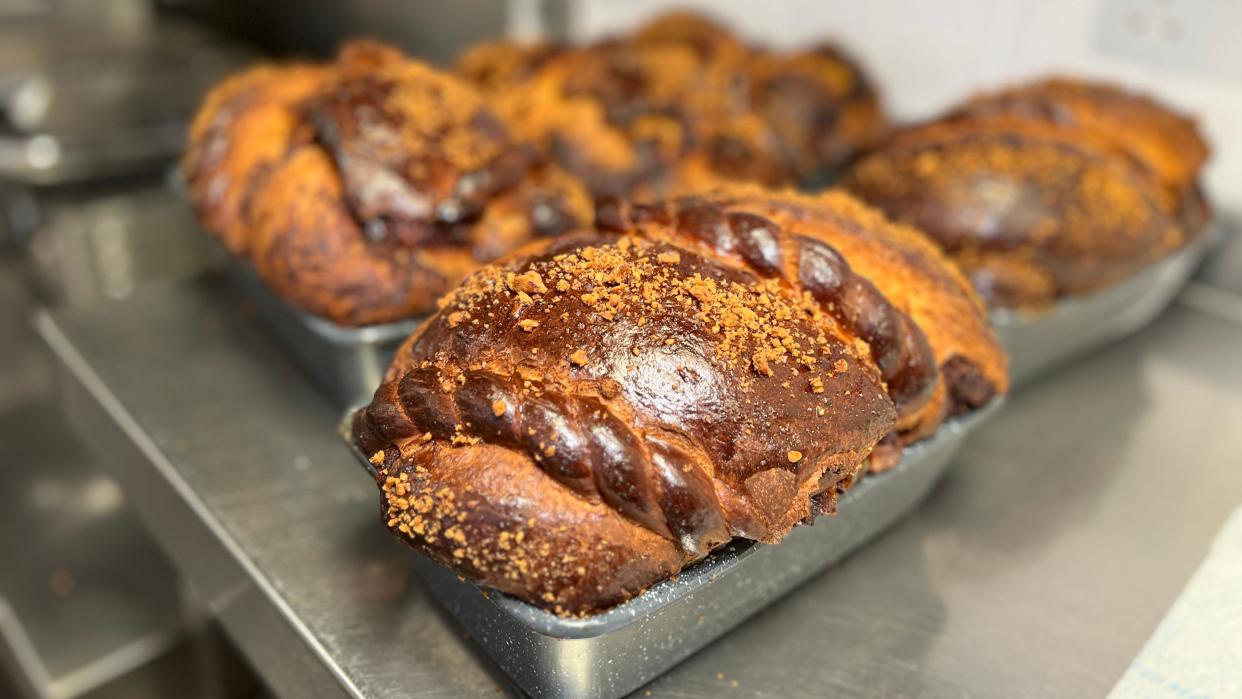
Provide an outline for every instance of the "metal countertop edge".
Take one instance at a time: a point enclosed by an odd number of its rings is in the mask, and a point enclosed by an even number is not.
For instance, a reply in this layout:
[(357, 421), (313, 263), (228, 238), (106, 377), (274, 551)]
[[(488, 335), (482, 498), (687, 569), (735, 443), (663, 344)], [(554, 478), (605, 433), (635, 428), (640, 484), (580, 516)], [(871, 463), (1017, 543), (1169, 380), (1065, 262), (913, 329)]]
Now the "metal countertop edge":
[[(278, 613), (288, 627), (311, 651), (347, 695), (361, 699), (365, 696), (360, 689), (335, 662), (331, 655), (246, 554), (232, 536), (143, 430), (70, 342), (48, 310), (40, 309), (34, 313), (33, 326), (57, 358), (110, 418), (115, 422), (115, 426), (153, 466), (246, 576)], [(176, 560), (188, 552), (165, 545)], [(248, 644), (242, 634), (232, 634), (244, 649)], [(224, 627), (230, 626), (226, 617)], [(263, 675), (270, 682), (269, 675)]]

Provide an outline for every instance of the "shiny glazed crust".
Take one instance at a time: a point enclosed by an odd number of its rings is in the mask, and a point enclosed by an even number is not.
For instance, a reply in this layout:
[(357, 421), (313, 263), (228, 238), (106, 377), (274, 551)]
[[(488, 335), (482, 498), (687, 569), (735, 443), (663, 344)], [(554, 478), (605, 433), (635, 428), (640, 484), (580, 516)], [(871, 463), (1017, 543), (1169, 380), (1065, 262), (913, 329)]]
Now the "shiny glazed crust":
[(1064, 77), (1051, 77), (1045, 79), (975, 96), (952, 114), (972, 118), (1002, 116), (1038, 120), (1085, 133), (1108, 142), (1151, 173), (1165, 191), (1172, 211), (1181, 218), (1192, 235), (1204, 227), (1211, 218), (1196, 181), (1209, 156), (1209, 148), (1194, 120), (1147, 96), (1125, 90), (1119, 86)]
[(965, 276), (937, 246), (918, 230), (891, 222), (880, 213), (842, 191), (832, 191), (813, 196), (787, 191), (776, 193), (756, 187), (734, 186), (717, 195), (729, 198), (733, 206), (757, 213), (777, 223), (787, 233), (819, 238), (842, 254), (858, 274), (871, 281), (896, 309), (913, 320), (926, 337), (941, 373), (932, 401), (916, 420), (900, 425), (904, 444), (932, 435), (946, 416), (981, 407), (995, 395), (1008, 391), (1007, 360), (988, 323), (986, 310)]
[[(623, 601), (736, 536), (776, 543), (797, 523), (829, 511), (881, 444), (895, 444), (903, 423), (920, 434), (934, 430), (945, 415), (980, 405), (1005, 388), (1005, 376), (990, 380), (1001, 355), (986, 327), (956, 346), (919, 328), (913, 317), (935, 317), (901, 294), (926, 294), (981, 315), (968, 289), (935, 251), (908, 244), (899, 260), (874, 259), (871, 245), (859, 242), (855, 259), (830, 241), (866, 237), (881, 218), (840, 194), (811, 201), (747, 189), (642, 206), (606, 201), (594, 229), (535, 244), (474, 273), (400, 349), (372, 403), (355, 416), (355, 441), (377, 468), (383, 518), (398, 537), (464, 576), (558, 613), (587, 614)], [(910, 272), (906, 280), (880, 280), (888, 269)], [(906, 233), (898, 229), (877, 235), (898, 240)]]
[(591, 201), (585, 190), (574, 180), (514, 141), (474, 88), (371, 41), (348, 44), (335, 63), (325, 66), (262, 66), (227, 81), (209, 95), (195, 123), (184, 164), (191, 197), (201, 221), (233, 255), (248, 257), (273, 291), (297, 307), (346, 326), (380, 323), (424, 314), (471, 269), (538, 236), (558, 234), (591, 219)]
[(839, 185), (900, 222), (910, 224), (931, 236), (956, 261), (991, 308), (1038, 310), (1063, 296), (1086, 293), (1113, 284), (1177, 249), (1188, 239), (1149, 172), (1118, 155), (1114, 146), (1095, 134), (1084, 134), (1039, 121), (1009, 118), (953, 119), (917, 127), (897, 136), (861, 160), (844, 175)]

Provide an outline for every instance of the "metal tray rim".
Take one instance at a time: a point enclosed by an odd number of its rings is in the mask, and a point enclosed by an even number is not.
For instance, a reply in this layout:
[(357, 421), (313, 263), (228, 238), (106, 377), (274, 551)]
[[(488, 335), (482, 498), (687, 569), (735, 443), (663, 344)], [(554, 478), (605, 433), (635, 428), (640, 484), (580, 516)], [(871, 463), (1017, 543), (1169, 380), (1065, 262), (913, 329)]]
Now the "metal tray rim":
[(375, 343), (408, 337), (423, 321), (426, 317), (420, 316), (392, 322), (352, 327), (339, 325), (329, 320), (295, 307), (280, 299), (265, 288), (265, 292), (273, 296), (273, 301), (288, 307), (289, 313), (315, 332), (328, 338), (333, 342), (342, 344), (349, 343)]
[[(611, 633), (645, 618), (661, 609), (689, 596), (722, 574), (738, 565), (762, 546), (759, 542), (736, 539), (683, 570), (674, 577), (659, 581), (639, 595), (597, 614), (578, 617), (562, 617), (506, 594), (472, 583), (482, 596), (502, 612), (536, 633), (560, 639), (587, 639)], [(916, 466), (924, 454), (938, 442), (962, 436), (993, 415), (1006, 400), (1002, 394), (980, 408), (947, 421), (929, 438), (905, 447), (901, 461), (891, 471), (867, 477), (843, 495), (841, 505), (846, 507), (848, 500), (860, 497), (877, 481), (891, 477), (898, 471)], [(352, 442), (352, 423), (356, 408), (348, 410), (338, 425), (338, 433), (361, 466), (374, 478), (375, 468)]]
[(1110, 286), (1088, 293), (1064, 297), (1046, 308), (1030, 311), (1007, 309), (997, 309), (989, 311), (988, 318), (992, 326), (1001, 328), (1033, 325), (1080, 313), (1086, 313), (1098, 305), (1116, 297), (1124, 297), (1145, 287), (1164, 270), (1175, 266), (1185, 261), (1200, 259), (1225, 238), (1227, 229), (1222, 225), (1213, 224), (1212, 229), (1203, 233), (1181, 248)]
[(251, 263), (226, 251), (213, 234), (202, 231), (217, 253), (222, 257), (233, 278), (240, 281), (246, 293), (260, 297), (258, 301), (295, 320), (315, 334), (334, 344), (368, 344), (383, 343), (408, 337), (427, 317), (417, 316), (390, 322), (356, 326), (344, 326), (295, 306), (276, 295)]

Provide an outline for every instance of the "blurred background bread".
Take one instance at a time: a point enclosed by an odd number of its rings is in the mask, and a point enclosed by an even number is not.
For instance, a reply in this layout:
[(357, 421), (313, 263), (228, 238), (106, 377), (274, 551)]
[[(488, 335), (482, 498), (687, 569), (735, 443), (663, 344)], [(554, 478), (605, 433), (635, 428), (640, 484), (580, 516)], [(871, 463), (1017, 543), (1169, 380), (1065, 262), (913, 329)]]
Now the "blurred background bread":
[(562, 46), (497, 41), (472, 49), (459, 60), (458, 72), (494, 96), (497, 111), (519, 137), (529, 140), (565, 169), (583, 180), (595, 195), (649, 197), (702, 189), (726, 180), (751, 181), (773, 186), (810, 184), (834, 172), (860, 150), (874, 143), (887, 127), (877, 93), (860, 67), (839, 48), (828, 44), (795, 52), (780, 52), (747, 45), (727, 28), (700, 15), (676, 12), (655, 19), (629, 32), (584, 45)]
[(1197, 181), (1208, 150), (1192, 121), (1144, 96), (1127, 93), (1117, 86), (1059, 78), (1039, 81), (972, 98), (943, 117), (904, 129), (856, 163), (842, 178), (840, 185), (894, 217), (927, 233), (952, 255), (992, 307), (1013, 309), (1041, 309), (1061, 298), (1104, 288), (1171, 254), (1203, 231), (1210, 217)]
[(231, 79), (209, 95), (195, 123), (183, 165), (191, 198), (202, 222), (231, 254), (249, 259), (270, 288), (294, 306), (346, 326), (380, 323), (424, 314), (471, 269), (538, 236), (558, 234), (590, 220), (592, 203), (582, 187), (514, 138), (474, 87), (375, 42), (349, 43), (332, 65), (263, 65)]

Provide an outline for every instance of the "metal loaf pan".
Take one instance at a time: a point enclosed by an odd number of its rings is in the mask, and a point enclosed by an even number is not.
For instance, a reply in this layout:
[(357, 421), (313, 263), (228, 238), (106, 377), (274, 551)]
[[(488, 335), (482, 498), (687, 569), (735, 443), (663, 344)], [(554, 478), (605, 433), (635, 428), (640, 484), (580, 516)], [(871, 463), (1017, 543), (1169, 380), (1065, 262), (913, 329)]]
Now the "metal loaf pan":
[(262, 317), (286, 347), (338, 404), (344, 406), (356, 405), (369, 401), (379, 384), (396, 350), (421, 322), (421, 318), (360, 327), (345, 327), (293, 307), (272, 292), (251, 265), (244, 261), (229, 257), (227, 265), (231, 275), (244, 292), (254, 300)]
[(1045, 311), (1034, 313), (992, 311), (990, 320), (1002, 345), (1009, 355), (1009, 370), (1013, 384), (1019, 384), (1062, 362), (1135, 332), (1149, 323), (1165, 309), (1184, 285), (1203, 258), (1221, 237), (1221, 230), (1205, 232), (1182, 249), (1119, 283), (1098, 292), (1064, 299)]
[[(998, 400), (983, 409), (948, 422), (931, 438), (906, 448), (902, 462), (883, 474), (867, 477), (841, 497), (837, 516), (820, 517), (814, 526), (798, 526), (777, 546), (737, 539), (672, 578), (658, 583), (639, 596), (597, 615), (565, 619), (507, 595), (485, 590), (459, 578), (456, 573), (416, 553), (413, 564), (433, 594), (520, 688), (534, 697), (584, 697), (596, 699), (620, 697), (644, 685), (892, 525), (922, 500), (946, 468), (964, 436), (998, 407)], [(340, 430), (359, 462), (374, 476), (374, 468), (351, 442), (352, 413), (343, 420)]]

